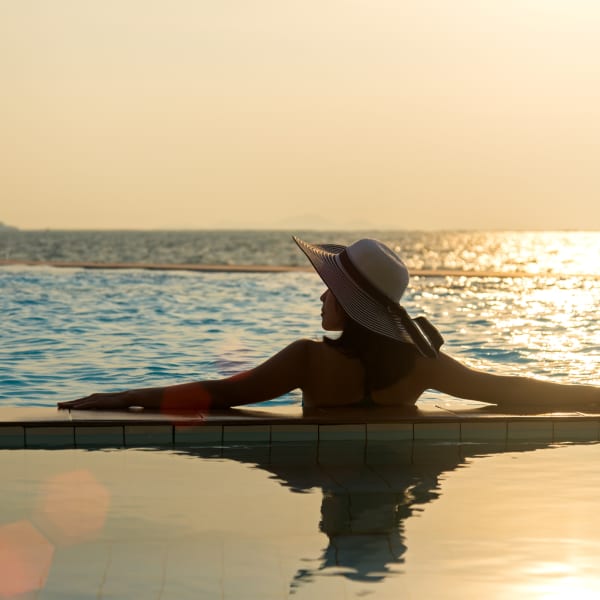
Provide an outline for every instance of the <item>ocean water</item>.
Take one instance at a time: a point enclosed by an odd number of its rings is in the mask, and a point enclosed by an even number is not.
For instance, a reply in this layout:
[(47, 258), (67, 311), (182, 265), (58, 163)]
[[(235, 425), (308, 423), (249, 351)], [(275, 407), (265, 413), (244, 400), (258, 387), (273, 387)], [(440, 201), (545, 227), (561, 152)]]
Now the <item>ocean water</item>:
[[(325, 333), (320, 328), (320, 295), (324, 287), (315, 273), (196, 273), (176, 271), (56, 269), (51, 267), (13, 265), (0, 267), (0, 313), (2, 317), (2, 342), (0, 346), (0, 406), (53, 406), (57, 401), (76, 398), (92, 392), (161, 385), (225, 376), (254, 366), (299, 337), (317, 338)], [(480, 275), (413, 277), (404, 302), (411, 315), (426, 314), (446, 338), (445, 351), (470, 364), (496, 373), (530, 375), (557, 381), (600, 384), (600, 326), (597, 313), (600, 305), (600, 233), (464, 233), (372, 232), (399, 250), (413, 268), (475, 270)], [(11, 260), (56, 260), (106, 262), (261, 264), (302, 264), (302, 256), (285, 232), (0, 232), (0, 255)], [(354, 232), (304, 232), (307, 240), (349, 242), (364, 234)], [(526, 276), (486, 277), (489, 269), (530, 274)], [(292, 393), (271, 403), (300, 403), (299, 393)], [(441, 396), (428, 391), (423, 398), (432, 402)]]
[[(149, 263), (247, 265), (306, 265), (306, 260), (291, 240), (291, 232), (279, 231), (0, 231), (0, 260), (62, 261), (120, 263), (124, 262)], [(474, 232), (362, 231), (294, 231), (295, 235), (314, 243), (333, 242), (347, 244), (362, 237), (373, 237), (381, 240), (399, 252), (410, 269), (518, 272), (534, 274), (583, 274), (600, 276), (600, 232)]]

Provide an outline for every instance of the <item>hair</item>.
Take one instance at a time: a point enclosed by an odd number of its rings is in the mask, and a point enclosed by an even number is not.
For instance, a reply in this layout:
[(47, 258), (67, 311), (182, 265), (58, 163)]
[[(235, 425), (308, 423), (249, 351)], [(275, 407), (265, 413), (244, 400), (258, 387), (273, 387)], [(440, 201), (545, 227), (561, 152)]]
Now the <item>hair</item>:
[(341, 336), (335, 339), (324, 337), (324, 342), (349, 357), (359, 359), (365, 371), (365, 386), (367, 390), (377, 390), (386, 388), (408, 374), (413, 368), (417, 354), (417, 350), (412, 344), (404, 343), (370, 331), (346, 315), (345, 325)]

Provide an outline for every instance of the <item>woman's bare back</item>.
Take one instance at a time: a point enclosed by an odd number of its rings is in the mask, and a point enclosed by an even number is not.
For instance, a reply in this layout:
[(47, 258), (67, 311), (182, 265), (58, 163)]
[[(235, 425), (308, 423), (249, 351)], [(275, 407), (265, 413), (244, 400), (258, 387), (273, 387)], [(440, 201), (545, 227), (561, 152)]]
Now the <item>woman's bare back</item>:
[(386, 389), (366, 391), (365, 386), (365, 373), (363, 367), (358, 359), (347, 357), (338, 350), (323, 342), (312, 341), (306, 340), (308, 357), (307, 364), (307, 374), (303, 391), (304, 406), (308, 407), (354, 405), (363, 402), (368, 393), (373, 404), (390, 405), (413, 405), (424, 390), (422, 384), (413, 371)]

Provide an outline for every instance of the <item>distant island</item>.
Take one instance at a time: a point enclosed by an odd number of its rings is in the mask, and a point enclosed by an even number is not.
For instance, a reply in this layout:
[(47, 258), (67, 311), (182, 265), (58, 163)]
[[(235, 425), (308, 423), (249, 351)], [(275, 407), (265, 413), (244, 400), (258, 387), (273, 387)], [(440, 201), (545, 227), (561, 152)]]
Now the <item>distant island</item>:
[(13, 226), (7, 225), (2, 222), (0, 222), (0, 231), (18, 231), (18, 228)]

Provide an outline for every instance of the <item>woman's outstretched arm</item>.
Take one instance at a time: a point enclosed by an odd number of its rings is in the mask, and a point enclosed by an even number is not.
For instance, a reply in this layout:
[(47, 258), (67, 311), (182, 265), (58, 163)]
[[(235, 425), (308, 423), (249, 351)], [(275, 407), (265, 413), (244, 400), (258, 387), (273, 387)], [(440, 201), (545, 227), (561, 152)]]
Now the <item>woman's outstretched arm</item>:
[(525, 377), (494, 375), (471, 368), (442, 353), (437, 359), (423, 359), (418, 361), (417, 368), (426, 388), (437, 390), (459, 398), (469, 399), (496, 404), (503, 410), (512, 411), (534, 411), (543, 412), (566, 411), (600, 412), (600, 387), (588, 385), (576, 385), (562, 384)]
[(268, 400), (282, 395), (296, 388), (303, 388), (306, 377), (306, 370), (309, 340), (297, 340), (256, 368), (224, 379), (194, 382), (156, 388), (137, 389), (112, 393), (98, 393), (80, 399), (58, 403), (58, 407), (64, 409), (99, 410), (114, 410), (138, 406), (163, 412), (174, 410), (197, 410), (220, 409)]

